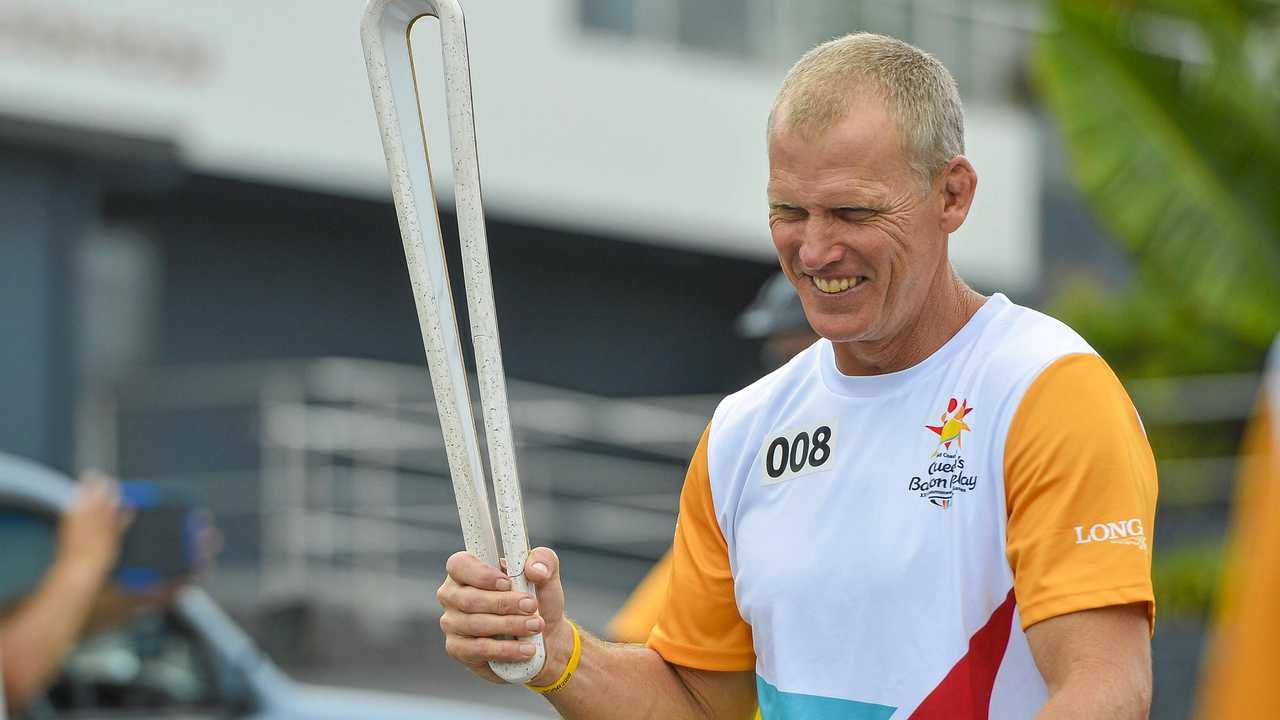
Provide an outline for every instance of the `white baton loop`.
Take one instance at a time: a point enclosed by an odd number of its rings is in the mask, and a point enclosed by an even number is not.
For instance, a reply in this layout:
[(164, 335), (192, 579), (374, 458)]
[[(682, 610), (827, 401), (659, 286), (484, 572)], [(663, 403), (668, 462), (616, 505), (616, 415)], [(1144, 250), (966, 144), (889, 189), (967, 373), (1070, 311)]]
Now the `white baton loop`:
[[(463, 14), (457, 0), (369, 0), (361, 24), (361, 35), (372, 93), (455, 494), (467, 550), (491, 565), (499, 565), (499, 552), (492, 524), (453, 301), (450, 290), (410, 42), (410, 30), (417, 20), (430, 16), (440, 19), (445, 89), (455, 183), (455, 197), (466, 293), (503, 554), (515, 591), (533, 592), (523, 573), (529, 550), (514, 451), (484, 223), (475, 134), (468, 53)], [(510, 683), (526, 683), (539, 673), (546, 658), (541, 634), (527, 639), (535, 645), (535, 656), (524, 662), (491, 662), (492, 670)]]

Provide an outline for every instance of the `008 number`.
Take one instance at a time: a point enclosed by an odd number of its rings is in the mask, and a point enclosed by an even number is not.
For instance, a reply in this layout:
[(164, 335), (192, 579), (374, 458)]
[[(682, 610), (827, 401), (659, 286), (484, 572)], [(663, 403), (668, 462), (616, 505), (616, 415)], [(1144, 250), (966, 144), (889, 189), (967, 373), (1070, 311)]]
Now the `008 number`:
[(792, 436), (778, 436), (768, 445), (764, 460), (766, 472), (771, 479), (778, 479), (789, 472), (794, 475), (802, 472), (807, 468), (819, 468), (831, 458), (831, 448), (830, 444), (832, 429), (827, 425), (822, 425), (812, 431), (802, 431)]

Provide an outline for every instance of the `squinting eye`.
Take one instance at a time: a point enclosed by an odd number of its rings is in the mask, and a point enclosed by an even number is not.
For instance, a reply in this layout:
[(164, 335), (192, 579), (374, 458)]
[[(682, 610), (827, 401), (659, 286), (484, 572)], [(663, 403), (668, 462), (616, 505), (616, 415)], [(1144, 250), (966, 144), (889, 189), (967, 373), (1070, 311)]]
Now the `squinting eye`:
[(844, 219), (849, 220), (864, 220), (875, 214), (875, 211), (869, 208), (857, 207), (846, 207), (837, 209), (837, 213)]

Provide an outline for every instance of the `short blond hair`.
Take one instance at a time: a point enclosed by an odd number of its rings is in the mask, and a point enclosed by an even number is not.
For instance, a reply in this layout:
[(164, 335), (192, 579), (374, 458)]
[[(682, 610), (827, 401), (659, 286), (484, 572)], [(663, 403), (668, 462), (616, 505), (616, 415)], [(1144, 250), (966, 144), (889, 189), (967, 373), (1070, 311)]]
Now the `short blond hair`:
[(787, 73), (769, 116), (769, 133), (774, 132), (776, 122), (783, 122), (787, 129), (806, 137), (816, 137), (836, 125), (846, 115), (850, 104), (857, 101), (860, 92), (871, 91), (887, 104), (890, 115), (895, 120), (910, 167), (928, 181), (953, 158), (964, 153), (964, 118), (958, 88), (952, 75), (935, 57), (901, 40), (878, 34), (860, 32), (833, 39), (810, 50)]

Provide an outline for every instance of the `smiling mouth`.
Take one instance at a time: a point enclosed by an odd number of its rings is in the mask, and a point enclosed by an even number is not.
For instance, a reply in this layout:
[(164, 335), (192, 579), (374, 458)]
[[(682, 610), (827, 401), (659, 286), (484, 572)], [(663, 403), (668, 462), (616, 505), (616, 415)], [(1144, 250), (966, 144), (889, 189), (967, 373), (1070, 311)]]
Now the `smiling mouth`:
[(821, 293), (828, 295), (835, 295), (849, 290), (855, 288), (867, 280), (865, 276), (853, 276), (838, 278), (821, 278), (814, 276), (809, 276), (814, 287), (818, 289)]

